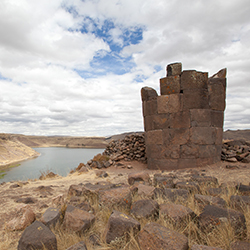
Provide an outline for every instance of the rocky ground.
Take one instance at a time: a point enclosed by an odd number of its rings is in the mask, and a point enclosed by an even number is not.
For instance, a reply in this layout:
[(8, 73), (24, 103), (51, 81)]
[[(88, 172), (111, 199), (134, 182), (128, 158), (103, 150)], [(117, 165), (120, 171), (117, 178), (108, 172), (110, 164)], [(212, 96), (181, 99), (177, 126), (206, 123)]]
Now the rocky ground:
[[(153, 170), (147, 170), (144, 140), (143, 135), (134, 134), (126, 137), (122, 140), (110, 142), (103, 155), (98, 155), (86, 164), (79, 164), (78, 168), (66, 177), (57, 176), (52, 173), (43, 176), (38, 180), (31, 180), (24, 182), (18, 182), (4, 183), (0, 185), (0, 249), (29, 249), (27, 243), (40, 244), (41, 238), (47, 249), (65, 249), (69, 250), (78, 249), (124, 249), (133, 250), (160, 249), (171, 245), (170, 249), (197, 250), (203, 249), (210, 250), (241, 250), (250, 249), (250, 180), (249, 143), (239, 140), (225, 142), (222, 152), (222, 161), (216, 164), (195, 169), (188, 169), (165, 171)], [(78, 243), (78, 248), (72, 246)]]
[[(12, 220), (18, 217), (17, 208), (22, 204), (29, 204), (36, 217), (36, 220), (40, 221), (42, 216), (48, 207), (52, 207), (61, 209), (61, 203), (58, 207), (57, 198), (62, 196), (64, 200), (65, 204), (70, 204), (75, 206), (78, 202), (82, 201), (81, 197), (72, 191), (69, 196), (69, 191), (71, 186), (81, 184), (83, 186), (89, 183), (95, 184), (102, 182), (116, 184), (123, 183), (124, 187), (129, 186), (128, 180), (129, 175), (135, 173), (142, 172), (149, 175), (151, 180), (156, 173), (160, 174), (160, 171), (150, 171), (146, 169), (146, 164), (136, 161), (129, 162), (121, 160), (119, 166), (115, 165), (105, 170), (92, 170), (80, 173), (76, 172), (66, 177), (58, 177), (48, 178), (44, 180), (32, 180), (25, 182), (18, 182), (6, 183), (0, 186), (0, 249), (17, 249), (18, 242), (23, 232), (23, 229), (15, 231), (10, 230), (7, 225)], [(175, 184), (184, 182), (190, 179), (191, 176), (195, 175), (216, 177), (218, 181), (217, 187), (223, 187), (227, 183), (235, 185), (240, 183), (248, 186), (250, 178), (250, 164), (238, 163), (235, 166), (235, 163), (222, 162), (217, 164), (199, 169), (189, 169), (178, 171), (165, 172), (162, 174), (169, 176), (174, 176), (173, 180)], [(111, 247), (106, 243), (105, 247), (101, 241), (101, 246), (91, 247), (87, 241), (88, 249), (120, 249)], [(91, 196), (83, 200), (92, 205)], [(65, 249), (71, 245), (64, 244), (57, 249)], [(92, 214), (98, 217), (98, 210)], [(104, 178), (103, 171), (107, 174)], [(145, 185), (153, 186), (150, 183)], [(75, 200), (71, 198), (76, 196)], [(141, 248), (145, 250), (150, 248)], [(133, 249), (140, 249), (138, 248), (130, 248)]]

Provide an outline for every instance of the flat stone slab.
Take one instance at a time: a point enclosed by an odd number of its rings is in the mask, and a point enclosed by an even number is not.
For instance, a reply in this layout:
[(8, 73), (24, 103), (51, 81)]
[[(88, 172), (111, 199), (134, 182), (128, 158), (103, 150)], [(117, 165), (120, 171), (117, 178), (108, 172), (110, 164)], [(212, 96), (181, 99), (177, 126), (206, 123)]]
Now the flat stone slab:
[(163, 249), (184, 250), (188, 250), (188, 238), (185, 236), (177, 232), (163, 226), (156, 223), (148, 223), (150, 224), (146, 224), (142, 231), (138, 234), (138, 239), (139, 245), (141, 250), (157, 250)]

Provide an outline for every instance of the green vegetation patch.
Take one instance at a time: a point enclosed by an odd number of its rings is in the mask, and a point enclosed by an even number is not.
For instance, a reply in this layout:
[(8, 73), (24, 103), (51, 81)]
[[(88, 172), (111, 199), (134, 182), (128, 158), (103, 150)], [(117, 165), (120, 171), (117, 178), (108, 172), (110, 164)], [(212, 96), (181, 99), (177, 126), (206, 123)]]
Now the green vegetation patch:
[(0, 179), (1, 179), (7, 174), (3, 171), (0, 171), (0, 173), (3, 173), (1, 174), (0, 175)]
[(20, 166), (22, 164), (14, 164), (16, 165), (12, 165), (8, 166), (8, 168), (12, 168)]

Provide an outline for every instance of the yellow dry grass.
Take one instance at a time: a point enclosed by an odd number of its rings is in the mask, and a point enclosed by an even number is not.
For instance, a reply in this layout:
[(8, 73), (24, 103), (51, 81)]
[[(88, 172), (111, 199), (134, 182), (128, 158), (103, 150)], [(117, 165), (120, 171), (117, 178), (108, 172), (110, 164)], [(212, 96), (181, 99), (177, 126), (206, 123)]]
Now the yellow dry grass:
[[(128, 241), (122, 238), (110, 244), (106, 244), (105, 239), (105, 228), (108, 220), (112, 212), (112, 208), (100, 206), (96, 197), (87, 197), (90, 204), (94, 209), (96, 217), (95, 221), (89, 230), (80, 235), (76, 233), (65, 230), (58, 224), (53, 230), (57, 238), (58, 246), (58, 250), (64, 250), (76, 243), (83, 241), (86, 243), (88, 250), (106, 250), (115, 250), (119, 249), (130, 250), (140, 250), (137, 240), (137, 236), (130, 232), (130, 236)], [(229, 250), (230, 243), (236, 241), (237, 237), (234, 233), (234, 231), (228, 222), (222, 224), (216, 228), (211, 233), (206, 234), (201, 231), (197, 225), (195, 219), (188, 218), (185, 222), (178, 224), (160, 214), (158, 219), (153, 218), (145, 219), (139, 219), (142, 228), (148, 223), (153, 221), (176, 231), (187, 236), (190, 247), (194, 244), (199, 244), (223, 248), (221, 249)], [(40, 180), (32, 181), (28, 184), (21, 187), (23, 194), (42, 185), (47, 186), (58, 186), (58, 189), (54, 188), (53, 195), (54, 197), (61, 193), (66, 194), (68, 189), (71, 184), (85, 183), (90, 182), (94, 183), (101, 180), (96, 177), (95, 171), (90, 171), (89, 173), (80, 175), (76, 173), (64, 178), (60, 177), (46, 179), (42, 181)], [(10, 232), (1, 230), (0, 249), (5, 250), (17, 249), (18, 240), (20, 239), (22, 232)], [(231, 176), (227, 178), (223, 168), (221, 172), (216, 168), (213, 174), (212, 169), (207, 169), (207, 175), (218, 177), (220, 183), (227, 179), (229, 181), (239, 181)], [(196, 203), (194, 199), (194, 193), (191, 193), (187, 202), (182, 204), (190, 208), (198, 215), (201, 213), (201, 208)], [(1, 206), (0, 217), (9, 213), (16, 205), (14, 201), (6, 198), (4, 206)], [(127, 181), (127, 172), (120, 177), (115, 173), (109, 173), (109, 177), (104, 180), (117, 183)], [(228, 186), (227, 191), (219, 196), (227, 202), (227, 207), (230, 208), (230, 196), (237, 194), (237, 190)], [(246, 220), (248, 234), (245, 240), (250, 242), (250, 211), (247, 209), (243, 209)], [(99, 240), (100, 245), (92, 245), (89, 238), (91, 235), (95, 235)], [(47, 208), (40, 209), (35, 205), (31, 205), (36, 214), (42, 214)], [(159, 196), (156, 201), (160, 204), (170, 202)], [(115, 209), (129, 215), (129, 211), (120, 207), (115, 207)], [(51, 206), (51, 197), (44, 198), (44, 202)], [(133, 197), (134, 202), (146, 196), (139, 196), (135, 194)], [(202, 194), (207, 194), (204, 186), (200, 187)], [(38, 194), (33, 191), (32, 196), (40, 200)], [(243, 175), (248, 177), (249, 173), (240, 173), (240, 179)], [(5, 184), (7, 192), (10, 184)], [(67, 208), (64, 205), (62, 212)], [(66, 196), (66, 200), (71, 198)], [(8, 221), (8, 217), (3, 223)], [(81, 198), (86, 200), (86, 197)], [(180, 204), (177, 200), (176, 203)]]

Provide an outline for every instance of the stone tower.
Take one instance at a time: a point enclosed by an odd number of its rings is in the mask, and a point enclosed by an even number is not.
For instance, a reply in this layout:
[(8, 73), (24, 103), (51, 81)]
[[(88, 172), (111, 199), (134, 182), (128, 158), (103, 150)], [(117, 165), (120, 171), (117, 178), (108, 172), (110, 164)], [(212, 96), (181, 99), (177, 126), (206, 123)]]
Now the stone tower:
[(222, 141), (224, 116), (226, 89), (226, 68), (209, 78), (207, 72), (199, 72), (195, 70), (186, 70), (182, 71), (182, 63), (175, 63), (167, 66), (167, 76), (160, 80), (160, 96), (154, 89), (147, 87), (142, 88), (141, 93), (143, 105), (143, 110), (146, 146), (146, 151), (149, 169), (158, 169), (165, 170), (187, 168), (193, 168), (215, 163), (220, 160)]

